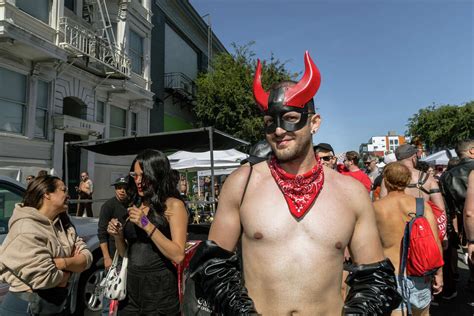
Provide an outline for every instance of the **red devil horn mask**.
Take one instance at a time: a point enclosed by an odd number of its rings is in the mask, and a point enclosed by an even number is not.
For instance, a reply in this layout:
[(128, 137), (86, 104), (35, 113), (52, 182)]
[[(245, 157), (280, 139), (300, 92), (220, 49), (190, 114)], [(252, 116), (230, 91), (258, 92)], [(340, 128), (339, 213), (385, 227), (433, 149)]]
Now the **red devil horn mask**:
[[(321, 78), (320, 73), (307, 51), (305, 53), (305, 73), (299, 82), (293, 86), (286, 88), (283, 104), (285, 105), (299, 108), (303, 108), (307, 102), (311, 100), (318, 90), (321, 82)], [(268, 109), (269, 92), (264, 90), (261, 83), (261, 64), (259, 59), (258, 61), (254, 79), (253, 88), (254, 95), (256, 102), (263, 111), (267, 111)]]

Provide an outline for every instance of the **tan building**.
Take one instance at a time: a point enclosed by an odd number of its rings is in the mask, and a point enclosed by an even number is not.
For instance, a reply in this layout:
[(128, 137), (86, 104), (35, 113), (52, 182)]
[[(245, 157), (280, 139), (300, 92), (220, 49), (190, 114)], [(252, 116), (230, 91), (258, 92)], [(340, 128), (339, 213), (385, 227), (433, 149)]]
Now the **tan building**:
[(134, 1), (63, 0), (0, 0), (0, 111), (0, 173), (24, 182), (27, 175), (36, 173), (43, 168), (63, 178), (68, 172), (70, 191), (78, 183), (80, 171), (87, 170), (95, 184), (96, 197), (109, 197), (109, 185), (112, 178), (128, 170), (130, 158), (117, 159), (94, 154), (68, 146), (68, 165), (64, 166), (65, 142), (134, 135), (144, 135), (149, 133), (150, 111), (153, 105), (150, 75), (151, 7), (151, 0)]

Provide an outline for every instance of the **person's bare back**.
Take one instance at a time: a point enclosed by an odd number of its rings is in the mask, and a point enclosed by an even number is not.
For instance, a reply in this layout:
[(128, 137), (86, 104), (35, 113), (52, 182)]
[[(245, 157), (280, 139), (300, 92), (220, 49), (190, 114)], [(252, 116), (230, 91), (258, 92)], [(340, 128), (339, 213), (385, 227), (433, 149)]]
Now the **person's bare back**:
[[(416, 202), (416, 198), (404, 192), (407, 186), (412, 178), (412, 174), (407, 166), (399, 162), (394, 162), (387, 165), (383, 170), (384, 183), (387, 189), (388, 194), (374, 203), (376, 221), (383, 247), (384, 255), (390, 259), (395, 267), (395, 272), (399, 283), (404, 284), (408, 287), (412, 284), (418, 284), (411, 290), (404, 293), (405, 298), (410, 301), (414, 315), (428, 315), (431, 295), (439, 293), (442, 289), (443, 284), (442, 279), (442, 268), (438, 269), (432, 280), (430, 276), (420, 277), (409, 275), (405, 277), (405, 271), (400, 271), (400, 259), (402, 241), (404, 234), (406, 223), (416, 216), (417, 207)], [(441, 243), (438, 237), (438, 228), (436, 220), (429, 203), (424, 202), (424, 210), (423, 215), (427, 220), (438, 244), (440, 255), (442, 252)], [(391, 315), (402, 315), (405, 305), (400, 305)], [(401, 295), (403, 292), (400, 285), (399, 290)]]
[[(389, 257), (394, 265), (397, 274), (398, 274), (400, 259), (400, 247), (404, 232), (406, 222), (409, 221), (416, 212), (416, 198), (402, 192), (394, 192), (379, 200), (374, 202), (375, 214), (385, 256)], [(433, 232), (437, 232), (437, 225), (429, 204), (425, 202), (425, 208), (424, 215), (428, 220)]]

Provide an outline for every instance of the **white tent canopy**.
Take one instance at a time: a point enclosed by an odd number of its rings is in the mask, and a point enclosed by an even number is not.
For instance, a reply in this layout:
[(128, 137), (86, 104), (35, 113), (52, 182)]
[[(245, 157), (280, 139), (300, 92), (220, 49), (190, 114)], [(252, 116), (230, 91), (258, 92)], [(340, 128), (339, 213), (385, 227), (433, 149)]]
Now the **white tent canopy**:
[[(449, 161), (450, 157), (449, 158), (447, 150), (443, 150), (438, 152), (437, 152), (430, 155), (421, 159), (421, 161), (425, 161), (425, 162), (437, 165), (447, 165)], [(449, 152), (451, 155), (451, 157), (457, 157), (456, 152), (452, 149), (450, 149)]]
[[(184, 170), (193, 171), (209, 169), (211, 168), (210, 153), (209, 151), (196, 153), (197, 152), (179, 151), (167, 157), (169, 158), (172, 168), (178, 170)], [(213, 151), (214, 165), (214, 169), (231, 168), (240, 166), (240, 162), (248, 157), (248, 155), (232, 148), (228, 150), (217, 150)]]

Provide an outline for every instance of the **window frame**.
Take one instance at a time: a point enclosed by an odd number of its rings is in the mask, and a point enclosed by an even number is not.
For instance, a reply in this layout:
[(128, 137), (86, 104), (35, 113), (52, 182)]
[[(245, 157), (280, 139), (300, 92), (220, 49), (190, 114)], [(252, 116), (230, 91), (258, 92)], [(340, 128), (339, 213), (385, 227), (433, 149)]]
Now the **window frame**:
[[(101, 123), (105, 123), (105, 109), (106, 103), (104, 101), (98, 100), (96, 102), (95, 117), (95, 121)], [(102, 121), (101, 122), (98, 118), (99, 108), (99, 103), (103, 104), (102, 105), (102, 114), (101, 112), (102, 117)]]
[(0, 65), (0, 69), (22, 76), (24, 79), (24, 83), (25, 87), (24, 92), (24, 101), (22, 102), (15, 100), (4, 98), (0, 95), (0, 100), (3, 101), (8, 102), (15, 105), (19, 105), (21, 108), (21, 124), (19, 132), (15, 131), (10, 131), (0, 128), (0, 132), (11, 133), (13, 134), (24, 135), (26, 134), (26, 124), (27, 120), (26, 119), (28, 112), (27, 113), (28, 105), (28, 93), (30, 85), (29, 82), (29, 77), (28, 75)]
[(139, 134), (137, 134), (138, 120), (138, 113), (134, 112), (131, 112), (130, 119), (131, 120), (130, 125), (130, 132), (131, 136), (135, 136)]
[[(47, 20), (45, 20), (37, 15), (34, 14), (38, 12), (35, 10), (30, 12), (25, 10), (25, 9), (20, 6), (17, 5), (20, 3), (16, 2), (16, 4), (15, 4), (17, 8), (23, 12), (44, 23), (49, 25), (51, 21), (51, 17), (52, 1), (50, 0), (45, 0), (47, 3), (47, 12), (48, 12), (47, 16)], [(38, 0), (35, 0), (35, 9), (38, 2)], [(19, 0), (15, 0), (17, 1)]]
[[(134, 30), (130, 28), (129, 30), (129, 34), (128, 38), (129, 42), (128, 49), (128, 57), (130, 58), (131, 64), (131, 71), (139, 75), (143, 75), (144, 73), (144, 51), (145, 37), (141, 36), (139, 33)], [(136, 35), (140, 40), (141, 44), (141, 52), (136, 51), (132, 46), (132, 35)], [(140, 64), (140, 70), (141, 71), (137, 72), (134, 66), (134, 60), (138, 60)]]
[[(51, 83), (44, 80), (39, 79), (37, 82), (37, 96), (36, 101), (35, 116), (34, 137), (37, 138), (47, 139), (48, 128), (49, 106), (51, 94)], [(46, 84), (46, 91), (47, 95), (46, 99), (46, 103), (43, 107), (39, 107), (39, 101), (38, 97), (39, 85), (40, 81)], [(36, 131), (37, 126), (36, 123), (38, 119), (38, 112), (40, 111), (44, 112), (44, 129), (42, 134), (38, 134)]]
[[(109, 136), (112, 137), (122, 137), (127, 135), (127, 110), (120, 107), (112, 105), (110, 105), (109, 124)], [(112, 113), (114, 109), (117, 109), (121, 111), (124, 111), (125, 116), (124, 117), (124, 127), (112, 124)], [(114, 136), (110, 135), (112, 130), (113, 129), (118, 130), (122, 130), (123, 132), (121, 136)]]

